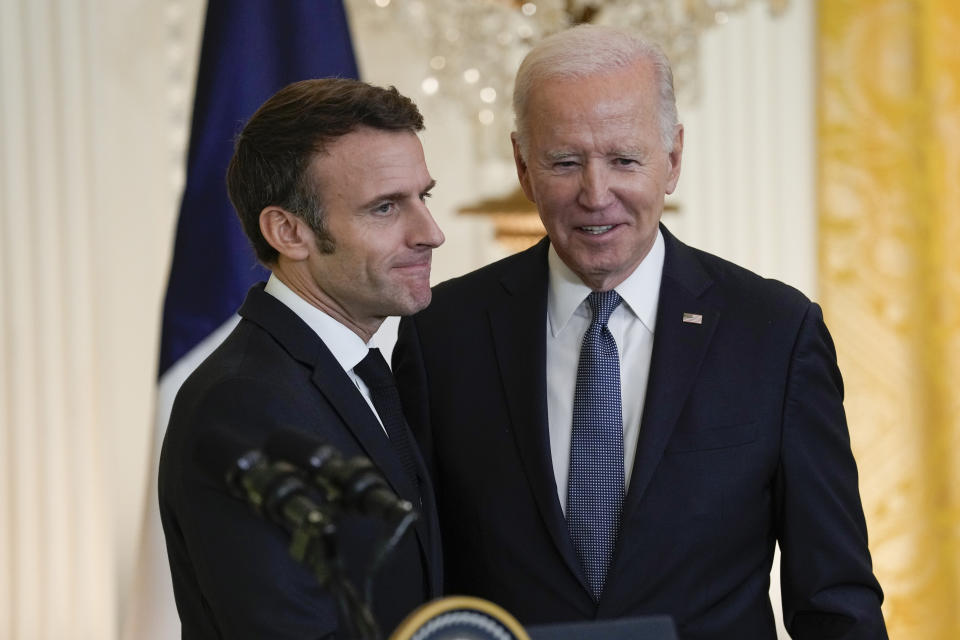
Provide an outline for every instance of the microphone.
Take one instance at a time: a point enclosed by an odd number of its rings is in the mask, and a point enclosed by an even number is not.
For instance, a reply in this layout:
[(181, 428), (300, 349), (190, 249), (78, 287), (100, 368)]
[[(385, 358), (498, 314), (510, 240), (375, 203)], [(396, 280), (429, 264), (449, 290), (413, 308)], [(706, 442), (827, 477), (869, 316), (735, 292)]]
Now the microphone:
[(327, 505), (319, 504), (315, 499), (316, 493), (303, 479), (299, 471), (288, 462), (271, 462), (264, 453), (248, 445), (224, 428), (210, 428), (198, 438), (195, 458), (200, 467), (219, 479), (225, 479), (228, 488), (233, 495), (251, 504), (257, 513), (291, 533), (308, 529), (323, 533), (329, 533), (335, 530), (334, 524), (328, 514), (330, 510)]
[(270, 457), (287, 461), (306, 472), (310, 480), (326, 494), (327, 500), (362, 514), (380, 518), (390, 523), (398, 523), (409, 518), (413, 519), (418, 516), (412, 504), (394, 493), (368, 458), (359, 456), (345, 460), (334, 447), (313, 436), (294, 430), (287, 429), (273, 433), (265, 443), (264, 450)]
[[(289, 429), (275, 432), (269, 437), (262, 450), (249, 446), (223, 427), (212, 427), (198, 437), (195, 459), (200, 468), (221, 480), (225, 479), (231, 493), (252, 505), (258, 514), (279, 525), (291, 534), (290, 556), (311, 568), (319, 582), (340, 594), (337, 599), (347, 621), (357, 617), (356, 624), (375, 631), (376, 624), (369, 610), (345, 576), (334, 538), (341, 511), (348, 510), (383, 519), (391, 530), (371, 554), (367, 569), (364, 591), (367, 603), (372, 602), (373, 577), (419, 515), (411, 503), (399, 497), (392, 491), (369, 459), (359, 456), (345, 460), (335, 448), (314, 437)], [(380, 637), (377, 631), (362, 637)]]

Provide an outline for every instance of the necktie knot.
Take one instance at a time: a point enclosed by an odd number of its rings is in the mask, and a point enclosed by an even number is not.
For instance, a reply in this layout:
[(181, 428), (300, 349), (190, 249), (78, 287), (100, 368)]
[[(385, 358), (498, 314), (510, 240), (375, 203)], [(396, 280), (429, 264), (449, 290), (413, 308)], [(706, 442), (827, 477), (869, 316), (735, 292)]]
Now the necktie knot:
[(616, 291), (612, 290), (599, 292), (595, 291), (590, 293), (587, 299), (593, 313), (593, 319), (591, 324), (596, 324), (602, 327), (606, 326), (611, 315), (622, 299)]
[(395, 386), (395, 382), (391, 371), (382, 354), (378, 348), (370, 348), (367, 355), (353, 368), (356, 373), (370, 389)]

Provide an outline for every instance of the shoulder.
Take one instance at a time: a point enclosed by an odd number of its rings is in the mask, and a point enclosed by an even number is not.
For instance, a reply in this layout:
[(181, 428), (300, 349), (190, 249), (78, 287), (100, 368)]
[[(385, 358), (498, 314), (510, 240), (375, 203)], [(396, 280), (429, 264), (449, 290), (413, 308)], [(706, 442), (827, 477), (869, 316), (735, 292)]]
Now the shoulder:
[(269, 379), (270, 375), (266, 370), (273, 369), (289, 360), (282, 348), (266, 330), (245, 318), (242, 318), (234, 329), (187, 378), (181, 388), (181, 395), (191, 391), (198, 393), (232, 380), (258, 379)]
[(176, 393), (167, 432), (168, 438), (176, 438), (213, 423), (225, 423), (239, 430), (250, 428), (256, 431), (264, 424), (272, 424), (281, 416), (294, 420), (296, 411), (304, 412), (315, 403), (317, 395), (311, 383), (312, 367), (298, 361), (263, 328), (242, 318), (234, 331), (187, 377)]
[(795, 313), (806, 313), (812, 303), (806, 295), (794, 287), (781, 281), (763, 276), (721, 257), (684, 244), (664, 230), (667, 247), (664, 269), (665, 286), (682, 286), (709, 299), (721, 302), (723, 307), (754, 309), (763, 308), (778, 309)]
[(434, 287), (432, 304), (422, 313), (432, 313), (449, 312), (486, 304), (491, 300), (504, 295), (512, 295), (531, 286), (537, 286), (540, 282), (545, 288), (547, 280), (547, 263), (546, 258), (549, 241), (545, 238), (531, 248), (496, 261), (461, 276), (449, 279)]

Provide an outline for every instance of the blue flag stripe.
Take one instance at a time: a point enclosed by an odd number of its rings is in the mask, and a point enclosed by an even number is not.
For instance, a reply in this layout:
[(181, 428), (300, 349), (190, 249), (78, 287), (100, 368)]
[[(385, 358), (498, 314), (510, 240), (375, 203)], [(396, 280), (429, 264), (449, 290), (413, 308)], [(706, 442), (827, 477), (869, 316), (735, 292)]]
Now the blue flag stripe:
[(358, 73), (342, 0), (210, 0), (207, 7), (189, 145), (186, 185), (182, 199), (163, 314), (159, 369), (160, 375), (230, 317), (240, 305), (249, 286), (267, 276), (266, 270), (259, 266), (230, 203), (225, 189), (225, 174), (233, 149), (233, 138), (256, 109), (271, 95), (290, 82), (308, 78), (337, 76), (357, 78)]

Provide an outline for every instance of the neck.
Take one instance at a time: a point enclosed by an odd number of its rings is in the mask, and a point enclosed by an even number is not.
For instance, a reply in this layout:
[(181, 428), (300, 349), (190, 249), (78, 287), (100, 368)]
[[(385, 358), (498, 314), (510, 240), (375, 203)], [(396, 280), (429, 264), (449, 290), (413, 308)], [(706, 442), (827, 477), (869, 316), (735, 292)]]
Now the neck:
[(311, 276), (302, 269), (291, 268), (278, 264), (273, 267), (272, 273), (276, 277), (293, 292), (312, 306), (323, 312), (358, 335), (366, 345), (370, 341), (385, 319), (381, 317), (359, 319), (350, 314), (347, 309), (334, 298), (322, 289)]

